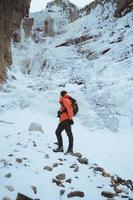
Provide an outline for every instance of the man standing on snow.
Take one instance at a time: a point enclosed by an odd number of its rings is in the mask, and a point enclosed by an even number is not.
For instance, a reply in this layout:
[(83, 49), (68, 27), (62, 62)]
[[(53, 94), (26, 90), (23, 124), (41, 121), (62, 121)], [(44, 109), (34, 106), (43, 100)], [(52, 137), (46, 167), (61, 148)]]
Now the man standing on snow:
[(71, 98), (70, 95), (68, 95), (66, 91), (62, 91), (60, 94), (60, 98), (59, 102), (61, 106), (58, 112), (58, 116), (60, 120), (60, 122), (57, 128), (55, 133), (57, 138), (58, 144), (58, 148), (53, 150), (55, 152), (63, 152), (64, 150), (63, 151), (63, 146), (62, 135), (61, 135), (64, 130), (66, 131), (69, 141), (69, 144), (68, 149), (66, 153), (68, 153), (72, 154), (73, 152), (73, 136), (71, 128), (72, 127), (70, 126), (74, 124), (73, 119), (72, 119), (74, 115), (73, 112), (72, 104), (70, 98)]

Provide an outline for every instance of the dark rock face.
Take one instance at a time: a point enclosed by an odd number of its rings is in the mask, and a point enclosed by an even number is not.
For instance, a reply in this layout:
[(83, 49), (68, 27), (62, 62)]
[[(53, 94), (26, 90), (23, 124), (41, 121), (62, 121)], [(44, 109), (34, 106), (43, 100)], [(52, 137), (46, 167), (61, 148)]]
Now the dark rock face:
[(26, 16), (28, 18), (30, 5), (31, 0), (22, 0), (24, 1), (18, 0), (11, 0), (13, 1), (7, 0), (1, 0), (0, 3), (0, 23), (1, 27), (0, 36), (0, 82), (2, 82), (6, 77), (6, 69), (12, 64), (11, 45), (11, 38), (19, 40), (18, 33), (19, 28), (20, 30), (21, 22), (22, 18)]
[(129, 9), (130, 12), (130, 9), (133, 9), (133, 0), (117, 0), (117, 6), (116, 15), (117, 17), (121, 17), (122, 16), (122, 12), (127, 9)]

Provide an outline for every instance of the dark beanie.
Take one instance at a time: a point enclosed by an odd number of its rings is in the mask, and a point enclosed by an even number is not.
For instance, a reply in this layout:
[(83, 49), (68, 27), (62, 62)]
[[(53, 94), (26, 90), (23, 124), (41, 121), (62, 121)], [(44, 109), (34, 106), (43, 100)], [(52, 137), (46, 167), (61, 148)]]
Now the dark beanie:
[(61, 93), (60, 93), (62, 97), (66, 94), (68, 93), (65, 91), (61, 91)]

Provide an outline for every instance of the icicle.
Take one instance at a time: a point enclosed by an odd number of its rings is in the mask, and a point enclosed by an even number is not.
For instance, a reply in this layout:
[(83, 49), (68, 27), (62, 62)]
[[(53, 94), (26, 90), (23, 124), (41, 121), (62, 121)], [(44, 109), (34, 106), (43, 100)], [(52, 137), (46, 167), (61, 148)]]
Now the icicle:
[(23, 27), (23, 20), (21, 21), (21, 25), (20, 32), (21, 42), (24, 42), (25, 40), (25, 35)]

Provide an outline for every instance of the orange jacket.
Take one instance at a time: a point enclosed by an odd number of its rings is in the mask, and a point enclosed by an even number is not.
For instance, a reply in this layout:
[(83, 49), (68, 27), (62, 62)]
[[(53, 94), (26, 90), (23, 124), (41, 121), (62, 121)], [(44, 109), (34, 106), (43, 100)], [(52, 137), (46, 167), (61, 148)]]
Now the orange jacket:
[(62, 113), (60, 116), (60, 120), (61, 122), (65, 120), (72, 119), (73, 115), (73, 110), (71, 102), (69, 98), (70, 97), (67, 93), (66, 95), (63, 96), (65, 97), (60, 98), (59, 104), (60, 102), (61, 106), (60, 110)]

